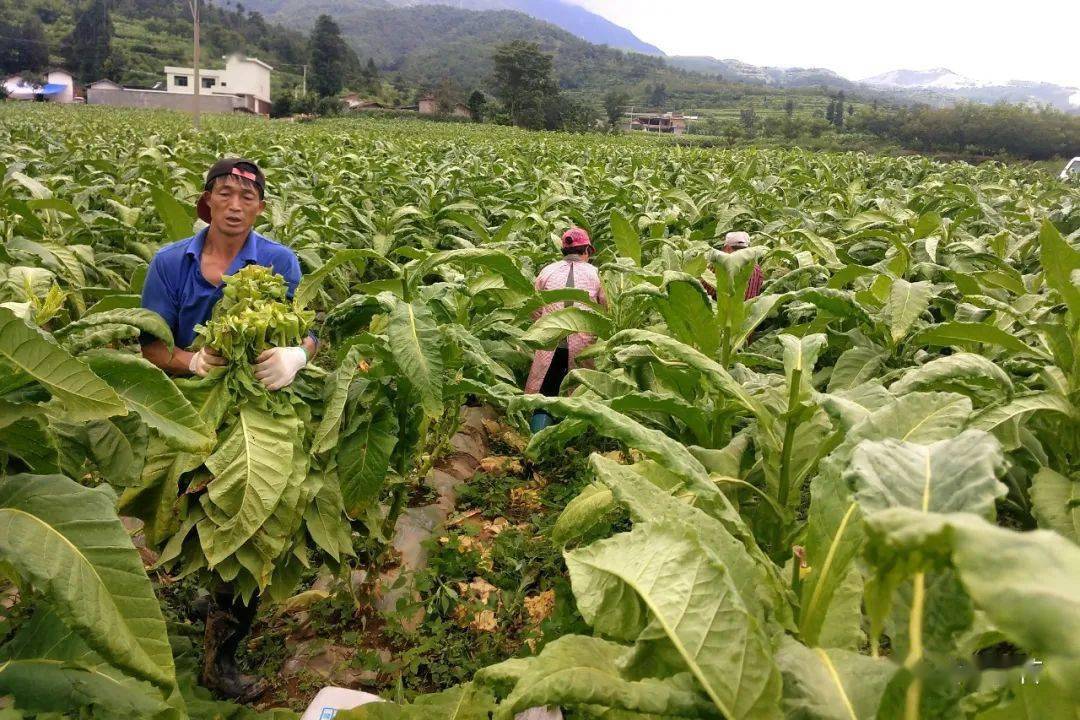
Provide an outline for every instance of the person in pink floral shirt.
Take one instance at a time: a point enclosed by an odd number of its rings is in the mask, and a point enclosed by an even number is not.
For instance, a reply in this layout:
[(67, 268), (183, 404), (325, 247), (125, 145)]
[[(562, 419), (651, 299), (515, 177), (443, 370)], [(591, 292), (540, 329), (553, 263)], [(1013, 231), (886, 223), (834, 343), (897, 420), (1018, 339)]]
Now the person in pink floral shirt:
[[(740, 231), (726, 233), (722, 250), (726, 253), (732, 253), (750, 247), (750, 238), (748, 233)], [(755, 264), (744, 295), (744, 300), (750, 300), (760, 295), (764, 280), (764, 275), (760, 265)], [(716, 296), (716, 288), (710, 283), (703, 280), (702, 283), (707, 293), (715, 300)]]
[[(589, 263), (589, 259), (596, 251), (587, 232), (583, 228), (572, 227), (563, 234), (562, 241), (563, 259), (543, 267), (536, 280), (535, 289), (541, 291), (568, 288), (576, 288), (586, 291), (590, 299), (606, 308), (607, 302), (597, 269)], [(576, 333), (568, 336), (553, 350), (540, 350), (536, 352), (525, 387), (525, 392), (531, 394), (539, 393), (546, 396), (557, 396), (562, 382), (571, 369), (577, 367), (576, 358), (581, 351), (595, 341), (595, 336), (584, 333)], [(536, 410), (530, 423), (531, 431), (536, 432), (554, 423), (554, 418), (546, 411)], [(564, 307), (573, 306), (574, 302), (560, 302), (546, 305), (534, 313), (534, 320)]]

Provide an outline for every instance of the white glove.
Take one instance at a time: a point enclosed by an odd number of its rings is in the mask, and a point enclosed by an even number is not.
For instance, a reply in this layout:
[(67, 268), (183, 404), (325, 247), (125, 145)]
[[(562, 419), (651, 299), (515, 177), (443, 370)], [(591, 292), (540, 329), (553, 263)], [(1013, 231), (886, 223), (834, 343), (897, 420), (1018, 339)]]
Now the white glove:
[(272, 391), (280, 390), (292, 383), (297, 373), (308, 364), (307, 352), (301, 347), (274, 347), (263, 351), (256, 359), (256, 363), (253, 367), (255, 376), (265, 387)]
[(211, 348), (207, 347), (203, 347), (192, 355), (189, 364), (189, 369), (191, 373), (200, 377), (205, 377), (214, 367), (226, 366), (226, 360)]

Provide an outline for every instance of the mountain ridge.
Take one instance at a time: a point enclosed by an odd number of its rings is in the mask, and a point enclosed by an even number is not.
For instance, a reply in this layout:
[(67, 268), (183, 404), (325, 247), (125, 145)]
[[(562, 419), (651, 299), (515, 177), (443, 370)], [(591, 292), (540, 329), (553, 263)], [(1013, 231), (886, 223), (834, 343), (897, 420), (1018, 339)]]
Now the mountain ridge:
[[(247, 0), (247, 7), (264, 13), (269, 19), (292, 26), (310, 27), (320, 12), (334, 16), (346, 38), (361, 57), (371, 56), (382, 69), (401, 74), (405, 80), (431, 86), (448, 77), (467, 87), (482, 87), (490, 70), (490, 49), (501, 42), (514, 39), (534, 41), (554, 57), (557, 77), (565, 89), (604, 93), (604, 82), (630, 86), (671, 82), (673, 73), (694, 73), (693, 78), (680, 77), (676, 81), (701, 86), (719, 79), (724, 83), (748, 84), (783, 89), (820, 89), (824, 92), (842, 91), (903, 103), (921, 102), (941, 107), (965, 100), (982, 103), (1005, 101), (1035, 106), (1049, 104), (1060, 110), (1080, 113), (1080, 90), (1047, 83), (1015, 81), (1004, 85), (975, 81), (941, 67), (926, 71), (896, 70), (858, 82), (826, 68), (759, 66), (737, 60), (700, 56), (670, 56), (635, 37), (631, 31), (564, 0), (300, 0)], [(640, 53), (616, 47), (637, 42), (656, 52)], [(572, 15), (590, 27), (580, 28), (567, 19)], [(707, 93), (702, 86), (695, 89), (698, 98)]]
[(926, 70), (899, 69), (863, 79), (861, 83), (871, 87), (906, 91), (935, 93), (958, 99), (987, 103), (1003, 101), (1031, 105), (1051, 104), (1059, 109), (1080, 113), (1080, 88), (1060, 85), (1043, 81), (1011, 80), (1007, 82), (984, 81), (970, 78), (943, 67)]
[(488, 10), (514, 10), (555, 25), (587, 41), (616, 49), (656, 56), (665, 56), (664, 51), (638, 38), (632, 31), (580, 6), (561, 0), (386, 0), (394, 5), (404, 6), (440, 4), (467, 10), (479, 11)]

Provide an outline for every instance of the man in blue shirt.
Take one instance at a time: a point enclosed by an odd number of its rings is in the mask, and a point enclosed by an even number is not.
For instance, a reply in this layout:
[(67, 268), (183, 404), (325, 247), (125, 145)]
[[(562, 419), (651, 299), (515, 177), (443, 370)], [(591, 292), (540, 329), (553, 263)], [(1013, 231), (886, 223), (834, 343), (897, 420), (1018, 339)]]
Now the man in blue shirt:
[[(172, 329), (176, 348), (170, 351), (164, 342), (145, 336), (142, 348), (144, 357), (162, 369), (177, 375), (191, 374), (205, 376), (213, 367), (225, 365), (225, 360), (212, 349), (206, 347), (194, 352), (188, 350), (195, 338), (194, 327), (209, 320), (214, 306), (223, 295), (222, 276), (232, 274), (250, 263), (270, 267), (286, 279), (291, 297), (301, 277), (299, 262), (291, 250), (253, 231), (254, 222), (265, 207), (265, 180), (261, 171), (253, 161), (228, 157), (214, 164), (207, 173), (203, 192), (197, 206), (199, 217), (210, 225), (192, 237), (172, 243), (159, 250), (150, 264), (142, 294), (142, 306), (158, 313)], [(255, 375), (269, 390), (278, 390), (288, 385), (316, 352), (317, 340), (308, 336), (300, 347), (266, 349), (256, 360)]]
[[(195, 326), (209, 320), (214, 306), (223, 294), (222, 278), (252, 263), (270, 267), (286, 279), (290, 298), (302, 277), (299, 263), (293, 251), (253, 231), (254, 222), (264, 208), (265, 180), (257, 165), (249, 160), (230, 158), (219, 161), (208, 171), (197, 208), (199, 217), (209, 226), (192, 237), (164, 246), (151, 260), (142, 294), (142, 306), (158, 313), (170, 327), (176, 344), (173, 350), (151, 336), (142, 337), (142, 356), (169, 373), (205, 376), (213, 367), (226, 365), (226, 360), (207, 346), (193, 352), (188, 349), (195, 339)], [(207, 607), (202, 683), (225, 696), (251, 702), (264, 691), (267, 684), (239, 671), (235, 655), (240, 643), (248, 633), (256, 613), (258, 596), (247, 605), (233, 598), (231, 590), (222, 587)], [(259, 355), (254, 366), (255, 377), (273, 392), (289, 385), (317, 350), (317, 341), (309, 335), (300, 347), (270, 348)]]

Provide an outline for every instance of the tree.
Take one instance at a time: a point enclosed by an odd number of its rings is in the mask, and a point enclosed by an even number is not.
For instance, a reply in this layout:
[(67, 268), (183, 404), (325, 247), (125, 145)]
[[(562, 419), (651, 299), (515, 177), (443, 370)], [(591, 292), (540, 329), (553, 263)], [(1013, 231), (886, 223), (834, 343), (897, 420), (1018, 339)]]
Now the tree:
[(623, 116), (623, 112), (629, 100), (629, 96), (625, 91), (619, 90), (612, 90), (604, 96), (603, 103), (610, 129), (614, 130)]
[(663, 109), (668, 102), (669, 96), (664, 83), (657, 83), (656, 85), (649, 88), (649, 92), (647, 100), (647, 104), (656, 108)]
[(834, 99), (829, 101), (825, 114), (825, 118), (830, 124), (834, 123), (834, 119), (836, 111), (836, 102)]
[(113, 28), (108, 0), (93, 0), (77, 15), (73, 30), (64, 40), (62, 46), (62, 54), (68, 67), (76, 79), (82, 82), (92, 82), (106, 76), (106, 63), (110, 56)]
[(795, 104), (794, 99), (788, 98), (785, 103), (784, 107), (785, 113), (789, 119), (793, 117), (794, 112), (795, 108)]
[(440, 82), (436, 87), (433, 93), (436, 101), (438, 114), (447, 115), (452, 113), (461, 96), (461, 92), (456, 84), (448, 75), (444, 75)]
[(549, 106), (557, 106), (559, 99), (558, 85), (552, 76), (552, 57), (541, 52), (537, 44), (518, 40), (497, 46), (493, 55), (495, 69), (492, 79), (492, 85), (496, 95), (502, 102), (513, 124), (532, 129), (539, 129), (548, 125), (553, 114), (546, 111)]
[(844, 122), (844, 103), (845, 97), (843, 91), (840, 91), (836, 97), (834, 111), (832, 121), (838, 130), (842, 130)]
[(363, 80), (367, 88), (376, 91), (380, 84), (379, 72), (373, 58), (369, 57), (368, 61), (363, 70)]
[(757, 115), (754, 107), (751, 105), (740, 110), (740, 123), (748, 136), (753, 137), (757, 123)]
[(341, 35), (340, 29), (330, 16), (323, 14), (318, 17), (312, 31), (309, 43), (310, 49), (311, 86), (318, 95), (325, 97), (334, 96), (341, 92), (344, 84), (344, 77), (348, 56), (348, 49)]
[(47, 68), (49, 61), (49, 46), (41, 19), (35, 14), (31, 14), (18, 26), (0, 19), (0, 71), (13, 73), (26, 71), (41, 72)]
[(468, 99), (467, 104), (471, 117), (474, 122), (482, 122), (484, 113), (487, 103), (487, 99), (483, 92), (479, 90), (474, 90)]

